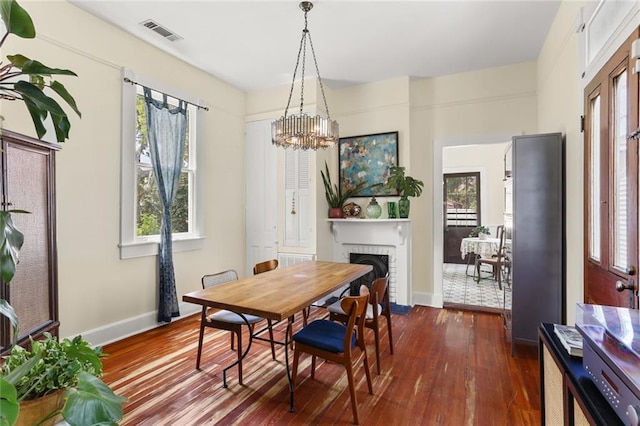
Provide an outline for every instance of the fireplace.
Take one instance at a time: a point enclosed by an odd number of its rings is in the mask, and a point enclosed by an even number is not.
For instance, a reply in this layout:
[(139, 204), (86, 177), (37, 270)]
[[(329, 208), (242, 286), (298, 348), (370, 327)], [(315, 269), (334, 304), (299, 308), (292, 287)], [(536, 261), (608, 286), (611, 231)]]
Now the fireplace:
[[(380, 270), (386, 269), (389, 273), (389, 294), (391, 302), (401, 305), (412, 305), (411, 266), (411, 221), (407, 219), (327, 219), (332, 224), (333, 240), (333, 261), (337, 262), (352, 263), (353, 256), (361, 256), (371, 261), (375, 271), (377, 266)], [(377, 272), (381, 277), (385, 273)]]
[(352, 281), (350, 285), (350, 295), (353, 296), (359, 295), (359, 290), (361, 285), (365, 285), (370, 289), (375, 279), (383, 277), (389, 272), (389, 255), (349, 253), (350, 263), (372, 265), (373, 269), (372, 271), (356, 280)]

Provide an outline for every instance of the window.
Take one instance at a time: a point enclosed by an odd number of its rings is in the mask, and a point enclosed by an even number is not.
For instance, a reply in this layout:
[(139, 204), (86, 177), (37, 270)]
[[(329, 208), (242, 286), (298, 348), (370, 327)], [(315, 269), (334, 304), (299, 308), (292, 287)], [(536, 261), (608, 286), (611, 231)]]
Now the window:
[(614, 133), (613, 147), (614, 151), (613, 156), (614, 162), (613, 166), (614, 178), (614, 215), (613, 266), (621, 270), (626, 270), (628, 265), (627, 252), (627, 201), (628, 197), (627, 188), (627, 142), (628, 126), (627, 103), (627, 72), (624, 71), (613, 80), (614, 103), (613, 118)]
[[(600, 185), (601, 187), (600, 168), (601, 155), (600, 150), (601, 141), (600, 138), (600, 120), (591, 120), (591, 137), (588, 141), (589, 162), (590, 171), (589, 178), (589, 228), (589, 256), (599, 262), (601, 255), (600, 251), (601, 241), (601, 217), (600, 212), (601, 204)], [(600, 97), (599, 94), (591, 100), (591, 117), (600, 117)]]
[(174, 251), (181, 251), (202, 248), (203, 212), (198, 196), (197, 137), (198, 119), (199, 111), (193, 104), (199, 104), (198, 100), (184, 95), (159, 83), (135, 74), (129, 70), (123, 70), (124, 76), (140, 84), (136, 85), (123, 81), (122, 100), (123, 104), (122, 151), (121, 220), (121, 258), (126, 258), (153, 255), (157, 254), (161, 221), (161, 205), (150, 159), (149, 147), (146, 135), (146, 122), (144, 102), (141, 85), (153, 88), (153, 98), (161, 99), (162, 93), (170, 94), (169, 104), (173, 95), (189, 102), (187, 113), (187, 137), (180, 180), (172, 211), (172, 226), (174, 245)]
[(456, 174), (445, 174), (444, 178), (445, 184), (445, 192), (444, 197), (446, 204), (446, 226), (463, 227), (474, 227), (480, 224), (480, 191), (479, 189), (480, 173), (460, 173)]

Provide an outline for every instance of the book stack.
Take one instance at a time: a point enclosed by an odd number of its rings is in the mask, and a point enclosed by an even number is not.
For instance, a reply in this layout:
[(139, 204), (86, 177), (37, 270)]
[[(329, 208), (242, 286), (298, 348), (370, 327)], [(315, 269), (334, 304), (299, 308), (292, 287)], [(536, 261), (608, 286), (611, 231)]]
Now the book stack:
[(583, 336), (579, 333), (575, 327), (566, 325), (554, 324), (554, 332), (558, 337), (560, 341), (567, 351), (571, 356), (583, 357)]

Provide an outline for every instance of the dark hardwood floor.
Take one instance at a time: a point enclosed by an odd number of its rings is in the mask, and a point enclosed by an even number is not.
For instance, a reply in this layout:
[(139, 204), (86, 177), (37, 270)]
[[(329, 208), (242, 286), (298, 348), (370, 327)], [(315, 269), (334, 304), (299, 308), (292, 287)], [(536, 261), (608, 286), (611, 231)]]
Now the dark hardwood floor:
[[(348, 388), (343, 368), (336, 364), (320, 363), (316, 370), (316, 380), (310, 380), (310, 357), (302, 357), (296, 391), (296, 413), (289, 413), (289, 395), (284, 364), (284, 350), (280, 346), (277, 351), (277, 361), (271, 360), (269, 344), (255, 341), (244, 363), (244, 387), (238, 384), (236, 367), (228, 371), (228, 389), (222, 388), (222, 368), (235, 360), (236, 353), (230, 350), (228, 333), (210, 329), (206, 331), (201, 370), (194, 369), (200, 317), (196, 315), (118, 342), (105, 346), (104, 379), (117, 393), (129, 398), (122, 425), (303, 424), (352, 424), (352, 416)], [(539, 378), (536, 350), (513, 359), (501, 316), (493, 314), (439, 309), (415, 306), (408, 315), (393, 315), (394, 355), (389, 354), (387, 330), (383, 325), (381, 354), (382, 374), (376, 375), (373, 333), (367, 329), (368, 353), (373, 380), (374, 396), (368, 393), (361, 362), (355, 372), (360, 418), (363, 425), (540, 425)], [(280, 339), (284, 330), (284, 323), (277, 327)], [(314, 315), (320, 315), (322, 309), (314, 309)]]

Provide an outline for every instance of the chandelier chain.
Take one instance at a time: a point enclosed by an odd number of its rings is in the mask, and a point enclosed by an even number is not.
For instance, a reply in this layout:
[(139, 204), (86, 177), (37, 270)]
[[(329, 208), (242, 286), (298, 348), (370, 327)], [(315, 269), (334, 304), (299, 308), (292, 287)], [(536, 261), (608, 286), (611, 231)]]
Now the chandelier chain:
[(327, 116), (330, 120), (330, 115), (326, 98), (324, 88), (320, 74), (318, 64), (315, 53), (311, 36), (310, 32), (308, 35), (309, 37), (309, 41), (315, 66), (316, 72), (321, 90), (321, 92), (323, 99)]
[[(306, 49), (307, 45), (306, 40), (305, 40), (302, 57), (301, 81), (300, 107), (299, 112), (301, 116), (303, 112), (304, 96), (305, 71), (306, 69)], [(304, 40), (305, 39), (309, 33), (305, 32), (303, 36)]]
[(290, 104), (293, 93), (295, 82), (300, 61), (300, 57), (302, 52), (303, 46), (305, 43), (305, 36), (306, 34), (303, 29), (303, 37), (301, 38), (295, 66), (289, 95), (286, 108), (285, 109), (284, 117), (286, 118)]

